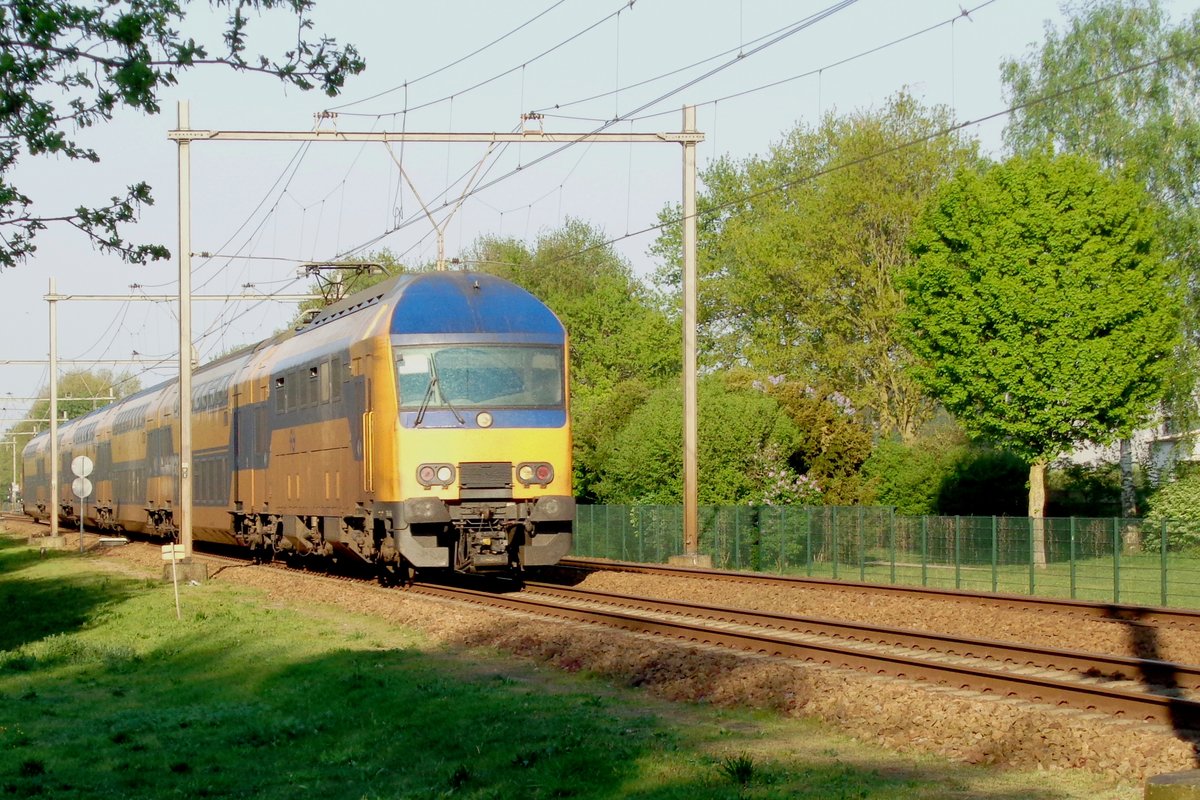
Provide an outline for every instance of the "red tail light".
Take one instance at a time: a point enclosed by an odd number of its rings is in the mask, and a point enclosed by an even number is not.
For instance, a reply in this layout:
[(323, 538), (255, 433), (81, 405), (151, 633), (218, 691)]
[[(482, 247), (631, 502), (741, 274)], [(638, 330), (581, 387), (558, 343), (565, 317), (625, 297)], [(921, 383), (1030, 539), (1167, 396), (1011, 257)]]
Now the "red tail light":
[(544, 487), (554, 479), (554, 471), (551, 464), (543, 462), (525, 462), (517, 465), (516, 471), (518, 480), (523, 486), (539, 485)]

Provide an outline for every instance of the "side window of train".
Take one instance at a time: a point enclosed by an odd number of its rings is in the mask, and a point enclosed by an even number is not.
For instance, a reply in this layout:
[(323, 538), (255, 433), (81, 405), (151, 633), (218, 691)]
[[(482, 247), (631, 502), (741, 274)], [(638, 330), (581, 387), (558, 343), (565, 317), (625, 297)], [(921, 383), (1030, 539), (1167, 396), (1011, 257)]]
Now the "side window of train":
[(344, 374), (343, 362), (340, 356), (334, 356), (331, 360), (330, 364), (331, 382), (331, 398), (334, 403), (341, 401), (342, 389), (341, 385), (344, 380), (348, 379), (348, 374)]
[(323, 361), (316, 368), (318, 372), (319, 396), (319, 403), (324, 404), (329, 404), (331, 397), (330, 365), (328, 361)]
[(276, 413), (281, 414), (287, 411), (286, 388), (286, 381), (284, 376), (280, 376), (275, 379), (274, 391), (275, 395), (275, 409)]
[(320, 388), (320, 370), (318, 366), (311, 366), (307, 368), (307, 375), (305, 403), (306, 408), (317, 404), (321, 395)]

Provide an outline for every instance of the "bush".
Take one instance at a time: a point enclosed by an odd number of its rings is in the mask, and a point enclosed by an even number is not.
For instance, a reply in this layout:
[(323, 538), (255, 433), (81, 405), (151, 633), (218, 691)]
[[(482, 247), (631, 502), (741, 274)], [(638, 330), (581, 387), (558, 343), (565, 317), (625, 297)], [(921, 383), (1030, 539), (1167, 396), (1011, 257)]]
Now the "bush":
[(1010, 453), (971, 443), (960, 432), (953, 429), (944, 429), (927, 434), (909, 445), (895, 440), (880, 442), (862, 467), (873, 490), (875, 504), (894, 507), (898, 513), (906, 515), (1009, 515), (1022, 516), (1026, 513), (1028, 465)]
[[(1119, 464), (1102, 463), (1094, 465), (1057, 464), (1047, 474), (1047, 516), (1108, 517), (1121, 516), (1121, 480)], [(1139, 469), (1135, 471), (1136, 504), (1139, 509), (1146, 509), (1146, 490), (1143, 471)]]
[(1189, 475), (1159, 488), (1149, 500), (1150, 510), (1145, 519), (1153, 525), (1145, 539), (1146, 548), (1152, 549), (1160, 543), (1157, 537), (1163, 523), (1167, 523), (1168, 537), (1168, 547), (1173, 550), (1192, 553), (1200, 551), (1200, 475)]
[[(698, 388), (700, 503), (724, 506), (758, 500), (764, 491), (762, 453), (773, 451), (788, 455), (794, 452), (799, 433), (774, 400), (755, 390), (730, 390), (718, 376), (702, 380)], [(602, 472), (594, 488), (603, 503), (679, 504), (682, 500), (682, 394), (677, 384), (657, 389), (629, 417), (623, 428), (614, 436), (599, 460)]]
[(947, 473), (942, 476), (937, 492), (936, 512), (945, 515), (1025, 516), (1028, 512), (1028, 465), (1019, 457), (1006, 451), (976, 446), (970, 446), (952, 451)]

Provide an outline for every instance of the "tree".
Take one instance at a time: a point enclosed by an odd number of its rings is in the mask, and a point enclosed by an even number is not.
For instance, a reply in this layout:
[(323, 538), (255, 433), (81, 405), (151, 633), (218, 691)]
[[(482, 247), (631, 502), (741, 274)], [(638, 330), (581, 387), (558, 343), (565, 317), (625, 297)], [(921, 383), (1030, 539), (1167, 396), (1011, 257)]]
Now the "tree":
[(805, 476), (819, 487), (822, 504), (850, 506), (864, 501), (866, 489), (861, 469), (872, 450), (872, 432), (861, 422), (849, 401), (837, 392), (824, 397), (810, 386), (776, 379), (755, 380), (750, 373), (742, 374), (736, 372), (725, 375), (730, 388), (752, 388), (765, 393), (777, 402), (782, 410), (796, 426), (798, 433), (794, 451), (786, 459), (795, 474)]
[[(1104, 0), (1077, 5), (1064, 31), (1047, 26), (1045, 41), (1022, 59), (1003, 62), (1002, 78), (1013, 103), (1021, 106), (1011, 116), (1004, 137), (1016, 153), (1031, 153), (1050, 143), (1057, 151), (1092, 156), (1108, 170), (1143, 184), (1166, 211), (1163, 232), (1164, 249), (1177, 268), (1179, 282), (1196, 290), (1200, 264), (1196, 243), (1200, 238), (1200, 108), (1193, 88), (1200, 73), (1200, 11), (1179, 25), (1173, 25), (1158, 0)], [(1197, 374), (1194, 341), (1200, 326), (1200, 305), (1194, 296), (1183, 321), (1192, 334), (1183, 340), (1168, 397), (1170, 410), (1185, 431), (1196, 417), (1193, 397)], [(1136, 508), (1130, 443), (1123, 437), (1121, 447), (1123, 516), (1135, 516)]]
[[(353, 46), (338, 49), (335, 40), (323, 37), (314, 43), (306, 37), (314, 0), (214, 0), (213, 6), (230, 9), (221, 47), (211, 48), (181, 34), (175, 27), (186, 20), (186, 10), (175, 0), (140, 0), (134, 3), (80, 3), (67, 0), (21, 0), (0, 5), (0, 227), (0, 268), (15, 266), (34, 252), (36, 235), (54, 222), (74, 227), (88, 236), (98, 248), (136, 263), (170, 257), (164, 245), (129, 243), (121, 231), (125, 224), (135, 221), (142, 206), (153, 203), (150, 186), (143, 182), (132, 184), (105, 205), (52, 214), (37, 210), (34, 199), (14, 183), (13, 174), (21, 158), (43, 156), (98, 162), (100, 154), (76, 140), (78, 131), (112, 120), (119, 107), (152, 114), (159, 112), (159, 92), (177, 83), (180, 74), (199, 65), (221, 65), (238, 71), (265, 73), (303, 90), (319, 87), (331, 97), (339, 92), (347, 76), (361, 72), (365, 65)], [(295, 44), (278, 59), (247, 54), (247, 11), (286, 9), (296, 16), (298, 34)]]
[[(701, 380), (698, 386), (699, 439), (698, 468), (700, 479), (698, 498), (701, 503), (719, 505), (762, 501), (768, 473), (786, 471), (787, 459), (794, 452), (800, 433), (771, 397), (752, 389), (729, 389), (720, 377), (714, 376)], [(603, 503), (681, 504), (683, 493), (682, 435), (683, 405), (680, 386), (673, 384), (661, 387), (630, 415), (625, 425), (612, 440), (597, 491)], [(778, 460), (772, 464), (763, 464), (762, 454), (773, 454)]]
[(1178, 340), (1179, 298), (1160, 250), (1153, 216), (1143, 189), (1132, 182), (1109, 177), (1090, 159), (1042, 152), (977, 171), (964, 171), (936, 195), (914, 230), (912, 245), (917, 264), (902, 276), (909, 346), (918, 358), (913, 375), (959, 420), (969, 434), (999, 443), (1030, 463), (1029, 516), (1041, 518), (1045, 501), (1045, 463), (1079, 442), (1107, 442), (1139, 425), (1161, 397), (1172, 366), (1171, 352)]
[[(909, 441), (933, 411), (933, 404), (905, 370), (909, 358), (897, 330), (901, 301), (894, 277), (912, 258), (905, 244), (912, 224), (930, 193), (959, 168), (976, 161), (976, 144), (953, 135), (935, 135), (952, 123), (948, 109), (923, 107), (908, 94), (899, 94), (883, 108), (840, 117), (828, 114), (817, 129), (796, 128), (766, 156), (735, 163), (722, 158), (702, 174), (705, 190), (698, 200), (698, 256), (701, 339), (708, 363), (722, 367), (745, 365), (762, 374), (780, 375), (826, 393), (841, 392), (885, 436), (895, 432)], [(660, 277), (668, 286), (678, 287), (679, 226), (668, 226), (653, 250), (668, 263)], [(677, 209), (667, 209), (661, 218), (670, 219)]]

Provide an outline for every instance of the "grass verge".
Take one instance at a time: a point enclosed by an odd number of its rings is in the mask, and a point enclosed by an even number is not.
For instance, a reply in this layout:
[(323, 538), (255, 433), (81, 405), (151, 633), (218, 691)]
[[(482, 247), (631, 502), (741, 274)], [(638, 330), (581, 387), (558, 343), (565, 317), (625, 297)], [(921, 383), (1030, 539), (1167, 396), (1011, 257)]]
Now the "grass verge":
[(752, 712), (733, 712), (665, 703), (579, 675), (562, 674), (492, 653), (462, 652), (429, 644), (419, 633), (325, 607), (266, 605), (258, 592), (219, 582), (185, 589), (185, 619), (176, 622), (170, 585), (104, 572), (90, 559), (67, 553), (42, 556), (12, 538), (0, 538), (0, 745), (0, 788), (5, 796), (71, 798), (249, 797), (260, 798), (617, 798), (970, 798), (1058, 800), (1137, 797), (1138, 790), (1105, 786), (1090, 776), (1019, 774), (888, 753), (824, 731), (814, 724)]

